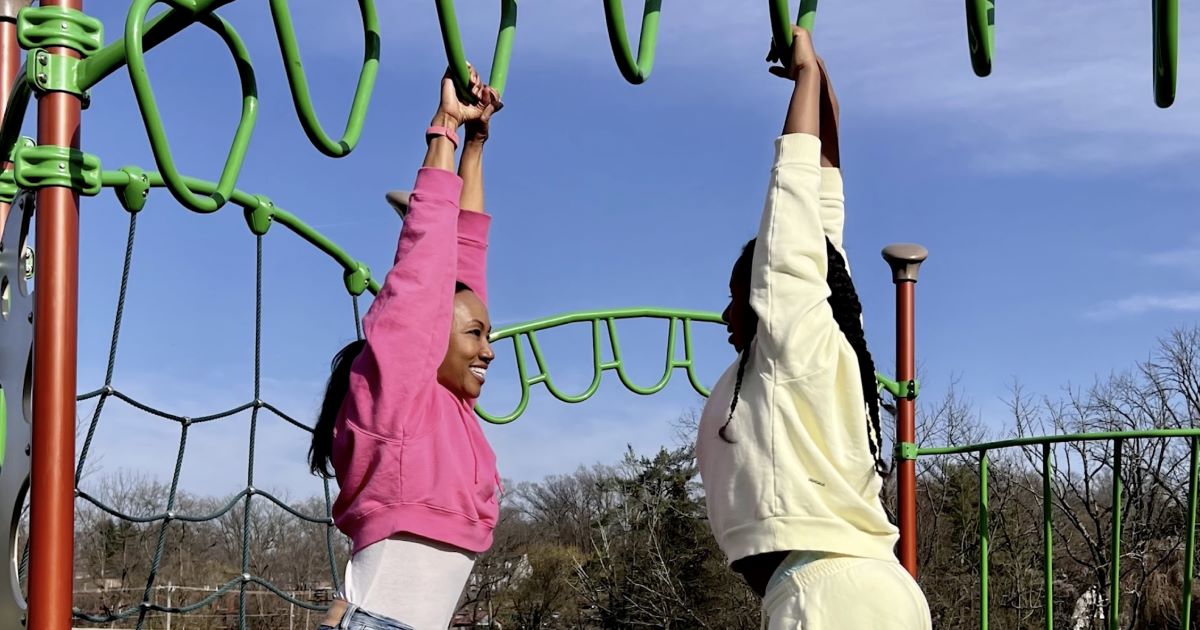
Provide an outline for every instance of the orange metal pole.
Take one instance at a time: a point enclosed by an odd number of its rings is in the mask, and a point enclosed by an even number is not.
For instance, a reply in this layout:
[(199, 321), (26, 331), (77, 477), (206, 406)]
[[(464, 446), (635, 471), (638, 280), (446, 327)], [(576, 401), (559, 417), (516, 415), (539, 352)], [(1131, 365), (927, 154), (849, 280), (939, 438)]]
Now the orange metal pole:
[[(29, 627), (39, 630), (70, 630), (72, 620), (75, 422), (76, 371), (78, 322), (79, 193), (67, 187), (45, 187), (37, 195), (36, 245), (38, 254), (35, 298), (31, 505), (29, 600)], [(77, 95), (52, 91), (38, 98), (38, 144), (79, 148), (81, 100)], [(60, 6), (81, 10), (83, 0), (42, 0), (42, 6)], [(78, 56), (74, 51), (60, 47), (50, 47), (48, 53)]]
[[(883, 256), (892, 268), (896, 292), (896, 380), (902, 383), (915, 381), (915, 310), (914, 305), (915, 287), (920, 266), (929, 253), (923, 246), (911, 244), (893, 244), (883, 249)], [(900, 459), (898, 466), (898, 508), (900, 533), (899, 552), (901, 563), (915, 579), (917, 575), (916, 514), (916, 492), (915, 459)], [(897, 399), (897, 443), (915, 444), (915, 401), (913, 396)]]
[[(0, 3), (0, 8), (4, 9), (0, 17), (0, 122), (7, 113), (7, 103), (13, 83), (20, 68), (20, 51), (17, 40), (16, 25), (16, 12), (23, 6), (27, 6), (27, 2), (10, 2), (6, 4)], [(2, 232), (10, 210), (10, 204), (0, 201), (0, 234)], [(6, 170), (11, 169), (11, 164), (4, 162), (2, 167)]]

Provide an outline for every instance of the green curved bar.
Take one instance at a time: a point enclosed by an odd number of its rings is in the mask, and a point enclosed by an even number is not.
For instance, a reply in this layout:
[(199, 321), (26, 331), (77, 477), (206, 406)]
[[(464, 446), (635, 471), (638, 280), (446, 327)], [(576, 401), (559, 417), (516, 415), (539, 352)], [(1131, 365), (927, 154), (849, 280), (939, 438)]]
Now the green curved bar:
[[(791, 48), (793, 40), (793, 36), (790, 19), (790, 0), (769, 0), (769, 9), (771, 17), (773, 38), (772, 43), (774, 55), (778, 60), (785, 62), (791, 58)], [(814, 29), (817, 5), (817, 0), (802, 0), (800, 5), (795, 24), (811, 33)]]
[(198, 197), (190, 191), (175, 165), (151, 85), (144, 57), (143, 40), (146, 15), (150, 8), (163, 0), (134, 0), (127, 18), (124, 40), (130, 79), (156, 163), (162, 174), (168, 189), (183, 206), (198, 212), (212, 212), (223, 206), (233, 193), (249, 144), (257, 114), (257, 91), (248, 51), (232, 26), (222, 18), (209, 14), (199, 16), (197, 20), (221, 35), (234, 57), (241, 83), (242, 95), (242, 112), (230, 151), (215, 190), (206, 197)]
[(1178, 36), (1178, 0), (1152, 0), (1153, 44), (1153, 55), (1154, 69), (1153, 82), (1156, 105), (1161, 108), (1171, 107), (1175, 99), (1177, 70)]
[(972, 67), (976, 75), (980, 77), (986, 77), (991, 73), (994, 42), (994, 29), (995, 13), (994, 0), (966, 0), (967, 34)]
[(658, 26), (662, 0), (645, 0), (641, 30), (636, 60), (631, 50), (628, 39), (626, 25), (623, 13), (623, 0), (605, 0), (604, 7), (608, 34), (611, 47), (622, 76), (631, 84), (641, 84), (649, 77), (652, 71), (656, 52)]
[[(282, 225), (301, 238), (323, 252), (339, 264), (345, 273), (353, 273), (363, 265), (335, 243), (294, 215), (277, 206), (271, 205), (269, 210), (272, 221)], [(229, 197), (229, 201), (249, 212), (258, 210), (264, 206), (265, 197), (248, 193), (236, 188)], [(106, 170), (101, 173), (101, 183), (104, 188), (120, 188), (130, 184), (131, 174), (124, 170)], [(219, 188), (217, 183), (184, 176), (180, 179), (190, 191), (201, 194), (212, 194)], [(166, 183), (161, 173), (155, 172), (146, 172), (151, 187), (158, 188), (166, 187)], [(367, 290), (374, 294), (378, 293), (381, 286), (372, 278), (368, 283)], [(208, 211), (192, 210), (204, 214)]]
[[(470, 72), (463, 47), (453, 0), (436, 0), (436, 7), (450, 72), (459, 91), (460, 98), (473, 103), (476, 99), (466, 90), (469, 84)], [(502, 97), (506, 84), (517, 20), (517, 0), (501, 0), (501, 17), (488, 85), (494, 89)]]
[(287, 0), (270, 0), (270, 7), (294, 105), (302, 126), (308, 138), (320, 152), (330, 157), (342, 157), (349, 154), (359, 141), (364, 125), (366, 113), (378, 72), (381, 42), (379, 26), (373, 0), (358, 0), (364, 31), (364, 58), (348, 118), (341, 139), (335, 140), (327, 135), (320, 124), (314, 109), (300, 54)]
[[(695, 371), (691, 322), (724, 323), (719, 314), (710, 312), (655, 308), (626, 308), (609, 310), (568, 313), (505, 327), (492, 332), (491, 339), (493, 344), (505, 339), (512, 339), (521, 391), (521, 397), (515, 409), (504, 415), (492, 415), (477, 404), (475, 410), (482, 419), (494, 424), (507, 424), (519, 418), (528, 407), (533, 386), (544, 382), (549, 393), (559, 400), (569, 403), (582, 403), (598, 391), (603, 371), (615, 370), (623, 386), (635, 393), (649, 395), (659, 392), (667, 385), (674, 370), (682, 367), (687, 371), (689, 383), (700, 395), (709, 396), (709, 391), (700, 383)], [(588, 322), (592, 325), (593, 380), (582, 394), (566, 394), (554, 386), (550, 371), (536, 337), (537, 332), (570, 324)], [(638, 318), (666, 319), (669, 323), (665, 371), (659, 382), (649, 387), (642, 387), (633, 383), (626, 374), (616, 327), (616, 320)], [(613, 361), (603, 361), (601, 353), (600, 326), (602, 321), (606, 325), (613, 354)], [(676, 322), (682, 322), (685, 356), (681, 361), (674, 358)], [(538, 373), (531, 376), (528, 371), (523, 349), (522, 337), (529, 339)]]
[(594, 371), (592, 381), (582, 394), (575, 395), (567, 394), (558, 389), (554, 384), (534, 331), (524, 333), (530, 344), (538, 371), (541, 378), (539, 382), (544, 383), (548, 391), (557, 399), (571, 404), (583, 402), (592, 396), (599, 388), (604, 367), (599, 360), (600, 352), (600, 329), (598, 320), (592, 321), (593, 361)]
[(634, 384), (625, 372), (619, 341), (614, 319), (609, 317), (606, 321), (612, 350), (614, 358), (615, 369), (622, 384), (630, 391), (640, 395), (652, 395), (662, 390), (669, 382), (673, 368), (691, 364), (690, 357), (683, 363), (678, 363), (673, 360), (675, 344), (675, 325), (678, 318), (669, 317), (666, 356), (664, 371), (658, 382), (648, 387), (640, 387)]

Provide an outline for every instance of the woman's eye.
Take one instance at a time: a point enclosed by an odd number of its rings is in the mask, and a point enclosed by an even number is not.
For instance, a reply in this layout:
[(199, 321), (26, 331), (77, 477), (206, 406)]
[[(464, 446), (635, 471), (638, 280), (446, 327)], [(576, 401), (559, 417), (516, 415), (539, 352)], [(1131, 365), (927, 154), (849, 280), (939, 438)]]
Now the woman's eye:
[(467, 332), (470, 334), (476, 336), (481, 336), (483, 332), (479, 329), (473, 329)]

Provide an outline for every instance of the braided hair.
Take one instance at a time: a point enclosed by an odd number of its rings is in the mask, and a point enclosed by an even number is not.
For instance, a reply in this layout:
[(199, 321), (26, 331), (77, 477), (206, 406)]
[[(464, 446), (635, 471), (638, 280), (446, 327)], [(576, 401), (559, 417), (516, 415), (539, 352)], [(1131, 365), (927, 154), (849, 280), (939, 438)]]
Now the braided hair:
[[(859, 368), (866, 413), (868, 445), (875, 462), (875, 471), (884, 478), (890, 474), (890, 468), (882, 459), (882, 434), (880, 426), (880, 406), (876, 386), (874, 361), (867, 347), (864, 330), (861, 321), (862, 307), (844, 258), (840, 251), (826, 238), (826, 251), (828, 260), (826, 281), (831, 293), (827, 300), (831, 308), (834, 319), (856, 355)], [(738, 403), (740, 391), (749, 355), (748, 347), (741, 354), (728, 418), (720, 430), (720, 436), (727, 442), (732, 443), (727, 431)], [(753, 239), (747, 243), (734, 267), (735, 277), (743, 278), (748, 286), (750, 282), (751, 260), (757, 239)]]

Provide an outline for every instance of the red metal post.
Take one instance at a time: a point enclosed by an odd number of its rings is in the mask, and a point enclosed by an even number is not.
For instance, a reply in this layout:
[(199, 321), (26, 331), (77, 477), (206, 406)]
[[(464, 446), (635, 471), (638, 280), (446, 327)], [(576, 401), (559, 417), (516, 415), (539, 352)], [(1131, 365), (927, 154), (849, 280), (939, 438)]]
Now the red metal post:
[[(891, 267), (896, 288), (896, 380), (902, 383), (915, 382), (915, 324), (914, 293), (920, 266), (929, 253), (923, 246), (912, 244), (892, 244), (883, 249), (883, 257)], [(899, 546), (901, 563), (915, 579), (917, 575), (916, 512), (916, 492), (915, 459), (900, 459), (898, 466), (898, 506), (900, 537)], [(915, 401), (913, 396), (897, 399), (897, 444), (915, 444)]]
[[(70, 630), (72, 617), (75, 424), (78, 294), (79, 194), (68, 187), (49, 187), (38, 190), (36, 227), (37, 271), (35, 298), (31, 505), (30, 572), (29, 577), (29, 627), (39, 630)], [(50, 92), (38, 97), (38, 144), (80, 147), (80, 97), (64, 92)], [(42, 6), (60, 6), (81, 10), (83, 0), (42, 0)], [(48, 53), (77, 56), (77, 52), (61, 47), (49, 47)]]
[[(20, 68), (21, 54), (17, 41), (16, 16), (19, 9), (30, 4), (30, 0), (0, 0), (0, 122), (7, 113), (7, 104), (13, 83)], [(10, 204), (0, 201), (0, 232), (1, 234), (10, 210)], [(11, 168), (10, 164), (3, 162), (3, 167), (6, 171)]]

